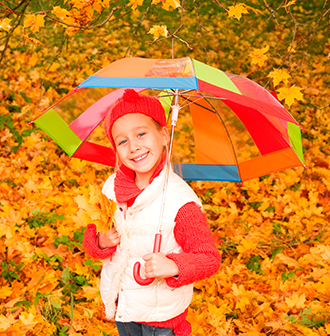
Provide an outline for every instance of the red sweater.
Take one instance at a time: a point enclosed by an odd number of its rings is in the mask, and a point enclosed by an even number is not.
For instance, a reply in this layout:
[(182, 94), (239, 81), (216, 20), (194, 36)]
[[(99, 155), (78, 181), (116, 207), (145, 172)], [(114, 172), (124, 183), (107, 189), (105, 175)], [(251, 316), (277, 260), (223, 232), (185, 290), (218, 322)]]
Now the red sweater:
[[(180, 208), (175, 219), (174, 236), (183, 251), (182, 253), (166, 255), (168, 258), (174, 260), (179, 269), (179, 276), (175, 278), (169, 278), (165, 279), (166, 283), (172, 288), (176, 288), (209, 277), (217, 272), (221, 261), (221, 257), (216, 247), (205, 216), (198, 205), (191, 201)], [(124, 166), (118, 171), (114, 183), (114, 187), (117, 200), (120, 203), (126, 203), (130, 207), (136, 198), (143, 190), (138, 189), (134, 181), (134, 172)], [(94, 258), (101, 259), (107, 259), (116, 251), (116, 247), (109, 248), (104, 250), (100, 249), (97, 244), (96, 226), (93, 224), (89, 224), (84, 235), (83, 245), (88, 253)], [(186, 319), (188, 308), (183, 313), (169, 320), (161, 322), (143, 322), (149, 325), (166, 328), (173, 328), (176, 335), (185, 336), (191, 334), (191, 327), (189, 323)], [(150, 182), (161, 172), (163, 165), (162, 163), (155, 172)]]

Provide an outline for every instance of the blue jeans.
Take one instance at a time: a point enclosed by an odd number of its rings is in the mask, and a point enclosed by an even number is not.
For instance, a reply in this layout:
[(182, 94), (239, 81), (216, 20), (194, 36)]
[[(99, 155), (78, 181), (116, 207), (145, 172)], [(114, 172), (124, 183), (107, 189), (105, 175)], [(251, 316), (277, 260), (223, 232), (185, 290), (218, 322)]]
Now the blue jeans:
[(117, 322), (116, 320), (116, 325), (120, 336), (175, 336), (173, 329), (150, 326), (145, 324), (134, 322), (126, 322), (128, 323), (121, 322)]

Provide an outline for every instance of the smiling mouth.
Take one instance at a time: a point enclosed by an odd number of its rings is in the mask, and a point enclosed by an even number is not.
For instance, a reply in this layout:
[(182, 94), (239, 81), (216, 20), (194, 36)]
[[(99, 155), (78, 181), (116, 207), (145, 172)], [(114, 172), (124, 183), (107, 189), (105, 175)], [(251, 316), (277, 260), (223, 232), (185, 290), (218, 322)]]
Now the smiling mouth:
[(145, 158), (146, 156), (147, 158), (148, 153), (146, 153), (136, 158), (132, 159), (131, 160), (135, 162), (137, 162)]

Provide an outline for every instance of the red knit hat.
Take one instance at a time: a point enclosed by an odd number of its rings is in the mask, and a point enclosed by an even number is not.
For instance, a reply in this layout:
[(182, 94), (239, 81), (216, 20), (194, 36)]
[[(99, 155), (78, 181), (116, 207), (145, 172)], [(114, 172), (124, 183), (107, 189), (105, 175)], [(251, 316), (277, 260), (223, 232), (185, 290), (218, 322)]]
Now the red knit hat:
[(158, 99), (154, 97), (145, 95), (139, 94), (133, 89), (126, 89), (122, 97), (118, 98), (107, 114), (105, 118), (104, 128), (107, 136), (113, 146), (114, 150), (116, 150), (114, 142), (112, 135), (112, 128), (115, 121), (121, 117), (127, 114), (134, 113), (140, 113), (152, 118), (156, 121), (162, 126), (166, 126), (166, 121), (165, 112), (163, 107)]

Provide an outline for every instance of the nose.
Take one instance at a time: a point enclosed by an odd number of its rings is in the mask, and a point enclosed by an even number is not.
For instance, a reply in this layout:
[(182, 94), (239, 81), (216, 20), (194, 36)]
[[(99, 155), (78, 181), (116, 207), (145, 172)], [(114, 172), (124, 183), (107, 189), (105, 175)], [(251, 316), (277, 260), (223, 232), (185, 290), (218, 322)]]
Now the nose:
[(141, 149), (137, 142), (135, 141), (131, 141), (130, 144), (130, 150), (131, 152), (135, 152)]

